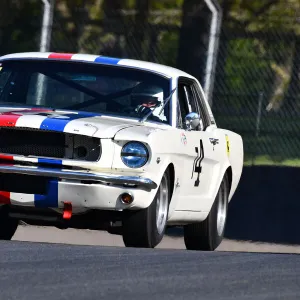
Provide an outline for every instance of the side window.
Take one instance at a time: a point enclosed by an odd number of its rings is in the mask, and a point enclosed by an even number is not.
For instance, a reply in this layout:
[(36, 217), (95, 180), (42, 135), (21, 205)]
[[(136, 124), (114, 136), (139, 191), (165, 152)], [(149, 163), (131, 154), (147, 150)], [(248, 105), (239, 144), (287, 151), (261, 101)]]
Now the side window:
[(178, 86), (178, 97), (179, 103), (177, 111), (178, 118), (177, 123), (177, 127), (182, 128), (182, 124), (184, 124), (184, 119), (187, 114), (191, 112), (196, 112), (201, 116), (204, 127), (205, 128), (210, 124), (207, 110), (202, 98), (200, 92), (197, 87), (197, 84), (192, 80), (187, 79), (185, 80), (179, 81)]
[(176, 127), (179, 128), (183, 128), (183, 119), (184, 119), (182, 115), (179, 103), (178, 102), (177, 109), (177, 120)]
[(177, 127), (182, 128), (184, 121), (185, 116), (189, 113), (189, 110), (185, 86), (184, 84), (179, 82), (178, 87), (178, 92), (177, 119)]
[(208, 112), (205, 104), (204, 101), (201, 96), (201, 92), (200, 92), (196, 83), (195, 82), (192, 84), (192, 88), (195, 102), (197, 103), (198, 109), (198, 114), (199, 112), (203, 120), (203, 122), (204, 128), (205, 128), (210, 125), (210, 120)]
[(185, 90), (187, 97), (188, 104), (189, 108), (189, 112), (193, 112), (200, 113), (199, 107), (196, 99), (195, 98), (192, 88), (192, 85), (190, 84), (186, 84), (185, 86)]

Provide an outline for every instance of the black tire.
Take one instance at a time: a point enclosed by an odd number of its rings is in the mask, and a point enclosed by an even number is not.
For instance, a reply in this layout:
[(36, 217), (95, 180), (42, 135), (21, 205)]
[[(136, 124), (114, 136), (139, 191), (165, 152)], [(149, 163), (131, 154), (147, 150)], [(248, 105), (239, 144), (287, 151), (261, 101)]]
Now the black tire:
[[(199, 223), (184, 225), (184, 240), (186, 249), (191, 250), (213, 251), (219, 246), (223, 239), (225, 230), (228, 210), (229, 183), (227, 175), (225, 175), (222, 181), (214, 203), (208, 216), (205, 220)], [(220, 211), (223, 213), (219, 220), (220, 227), (218, 231), (218, 214)]]
[(7, 206), (4, 206), (0, 207), (0, 240), (11, 240), (15, 233), (17, 229), (19, 222), (19, 220), (15, 219), (9, 217), (9, 209)]
[[(163, 176), (161, 183), (153, 200), (149, 207), (141, 210), (135, 211), (128, 211), (126, 216), (123, 220), (122, 229), (123, 241), (126, 247), (154, 248), (160, 243), (163, 238), (166, 228), (167, 223), (170, 199), (170, 178), (168, 170)], [(161, 227), (157, 225), (157, 208), (161, 200), (159, 199), (164, 192), (167, 192), (167, 196), (165, 195), (166, 200), (163, 200), (164, 206), (165, 204), (163, 211), (167, 211), (163, 215), (164, 217), (161, 223)]]

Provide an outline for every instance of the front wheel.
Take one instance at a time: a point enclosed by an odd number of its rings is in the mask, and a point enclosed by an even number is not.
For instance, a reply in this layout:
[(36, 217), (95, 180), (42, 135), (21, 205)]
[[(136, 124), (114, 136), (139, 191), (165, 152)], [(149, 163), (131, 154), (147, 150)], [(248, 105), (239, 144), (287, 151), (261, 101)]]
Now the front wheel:
[(6, 206), (1, 206), (0, 209), (0, 240), (11, 240), (15, 233), (17, 229), (19, 222), (19, 220), (15, 219), (9, 217), (9, 208)]
[(222, 241), (224, 234), (226, 223), (228, 207), (229, 185), (228, 179), (227, 175), (225, 175), (221, 184), (217, 195), (215, 199), (214, 203), (208, 216), (203, 222), (193, 224), (189, 224), (184, 226), (184, 240), (187, 250), (194, 250), (213, 251), (219, 246)]
[(163, 174), (161, 182), (154, 199), (149, 207), (138, 211), (129, 211), (127, 216), (123, 219), (123, 227), (122, 231), (123, 235), (123, 240), (126, 247), (154, 248), (160, 243), (164, 235), (166, 227), (168, 216), (170, 197), (170, 177), (168, 171)]

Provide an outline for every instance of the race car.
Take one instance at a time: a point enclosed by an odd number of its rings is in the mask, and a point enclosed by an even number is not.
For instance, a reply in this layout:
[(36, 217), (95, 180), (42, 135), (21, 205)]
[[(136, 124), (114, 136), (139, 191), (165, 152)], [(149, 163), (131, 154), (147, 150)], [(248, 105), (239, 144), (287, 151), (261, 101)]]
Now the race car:
[(16, 231), (20, 221), (33, 225), (99, 230), (122, 236), (125, 247), (155, 248), (162, 240), (168, 227), (178, 226), (183, 228), (186, 249), (214, 251), (224, 238), (228, 207), (239, 183), (243, 167), (244, 150), (242, 136), (229, 130), (218, 128), (211, 109), (199, 81), (194, 77), (178, 69), (150, 62), (85, 54), (31, 52), (10, 54), (0, 57), (0, 240), (10, 240)]

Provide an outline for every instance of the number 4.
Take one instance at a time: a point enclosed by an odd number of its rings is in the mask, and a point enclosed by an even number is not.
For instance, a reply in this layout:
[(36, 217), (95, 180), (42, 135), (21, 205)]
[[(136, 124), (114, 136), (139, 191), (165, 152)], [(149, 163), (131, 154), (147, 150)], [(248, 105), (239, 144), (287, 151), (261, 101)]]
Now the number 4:
[(200, 141), (200, 154), (199, 152), (199, 148), (197, 147), (195, 147), (195, 151), (197, 154), (197, 155), (194, 161), (193, 166), (193, 170), (191, 179), (193, 179), (193, 174), (196, 173), (197, 173), (197, 178), (194, 184), (195, 187), (198, 187), (200, 183), (200, 173), (202, 172), (202, 168), (201, 163), (204, 158), (204, 152), (203, 143), (201, 139)]

